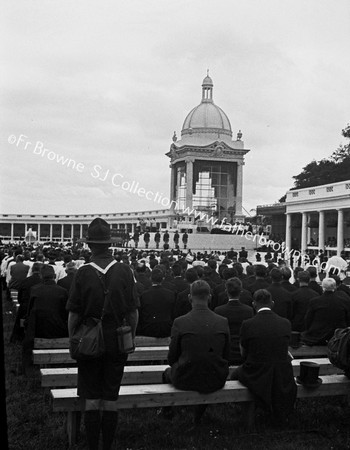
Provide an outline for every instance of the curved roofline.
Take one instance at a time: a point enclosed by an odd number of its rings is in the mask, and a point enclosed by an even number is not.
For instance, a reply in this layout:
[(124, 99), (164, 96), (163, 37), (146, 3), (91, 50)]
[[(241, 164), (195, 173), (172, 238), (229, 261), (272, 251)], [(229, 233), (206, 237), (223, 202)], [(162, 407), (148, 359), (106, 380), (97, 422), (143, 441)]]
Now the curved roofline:
[[(213, 102), (201, 102), (201, 103), (192, 109), (187, 115), (184, 120), (181, 132), (181, 136), (186, 130), (192, 129), (193, 130), (202, 130), (206, 129), (215, 130), (220, 130), (221, 133), (230, 134), (228, 135), (232, 136), (232, 129), (230, 121), (226, 113), (218, 106)], [(203, 104), (210, 104), (214, 106), (220, 113), (221, 128), (213, 127), (188, 127), (185, 122), (190, 123), (194, 114)], [(225, 117), (229, 126), (229, 129), (225, 128), (225, 124), (222, 115)]]

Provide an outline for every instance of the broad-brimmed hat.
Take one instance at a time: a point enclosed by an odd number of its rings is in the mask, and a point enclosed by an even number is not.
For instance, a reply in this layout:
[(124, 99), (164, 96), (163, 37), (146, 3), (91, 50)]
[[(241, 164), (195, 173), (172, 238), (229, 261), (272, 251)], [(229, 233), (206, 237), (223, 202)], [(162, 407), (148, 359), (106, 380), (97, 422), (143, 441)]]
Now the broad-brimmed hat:
[(108, 244), (112, 243), (113, 239), (112, 240), (110, 226), (104, 219), (100, 218), (96, 218), (89, 224), (87, 234), (85, 241), (86, 243), (101, 244)]

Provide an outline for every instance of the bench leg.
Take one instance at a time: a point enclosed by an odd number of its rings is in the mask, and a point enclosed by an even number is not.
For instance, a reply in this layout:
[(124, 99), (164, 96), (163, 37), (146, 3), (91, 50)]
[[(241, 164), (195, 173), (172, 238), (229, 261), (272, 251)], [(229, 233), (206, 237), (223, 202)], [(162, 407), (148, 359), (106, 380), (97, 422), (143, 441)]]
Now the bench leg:
[(79, 411), (69, 411), (67, 414), (67, 423), (66, 423), (68, 439), (69, 447), (73, 446), (77, 441), (79, 436), (80, 428), (81, 416), (81, 412)]
[(243, 409), (243, 413), (244, 423), (246, 424), (247, 430), (254, 431), (255, 429), (255, 401), (245, 403)]

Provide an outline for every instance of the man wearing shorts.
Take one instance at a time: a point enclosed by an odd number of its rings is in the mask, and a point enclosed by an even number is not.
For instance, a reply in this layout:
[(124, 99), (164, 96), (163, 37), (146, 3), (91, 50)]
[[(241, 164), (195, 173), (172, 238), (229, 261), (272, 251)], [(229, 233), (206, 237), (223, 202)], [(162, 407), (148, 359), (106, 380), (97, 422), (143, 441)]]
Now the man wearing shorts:
[(101, 318), (102, 311), (105, 301), (103, 284), (98, 275), (102, 276), (105, 285), (109, 292), (102, 322), (103, 333), (105, 344), (105, 352), (102, 357), (87, 361), (77, 360), (78, 370), (77, 394), (85, 400), (85, 409), (84, 420), (88, 445), (89, 450), (97, 450), (101, 431), (104, 450), (111, 449), (118, 421), (117, 402), (122, 377), (127, 358), (127, 354), (121, 352), (118, 347), (116, 329), (125, 319), (131, 327), (134, 337), (138, 319), (138, 298), (135, 294), (135, 282), (130, 266), (115, 260), (108, 250), (112, 241), (109, 224), (101, 218), (96, 218), (89, 225), (86, 241), (90, 248), (92, 255), (89, 263), (84, 265), (79, 268), (72, 284), (66, 308), (69, 312), (68, 326), (70, 338), (80, 321), (87, 321), (91, 318)]

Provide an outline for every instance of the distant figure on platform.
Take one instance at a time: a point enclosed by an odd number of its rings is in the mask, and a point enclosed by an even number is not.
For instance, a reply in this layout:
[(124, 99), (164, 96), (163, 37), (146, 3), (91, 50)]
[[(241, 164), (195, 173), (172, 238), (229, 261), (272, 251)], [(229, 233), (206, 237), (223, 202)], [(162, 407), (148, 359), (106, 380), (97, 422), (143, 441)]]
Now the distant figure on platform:
[(161, 237), (159, 230), (157, 230), (154, 237), (155, 245), (156, 243), (156, 248), (159, 249), (159, 245)]
[(178, 231), (176, 230), (173, 237), (174, 244), (175, 248), (178, 248), (180, 236)]
[(288, 350), (291, 331), (291, 326), (288, 320), (279, 316), (273, 312), (273, 302), (270, 294), (265, 288), (255, 292), (253, 305), (257, 313), (254, 317), (243, 322), (240, 333), (240, 342), (242, 357), (246, 361), (232, 373), (231, 379), (241, 381), (254, 395), (261, 406), (273, 415), (274, 419), (278, 422), (283, 422), (293, 409), (296, 398), (297, 388), (295, 383), (291, 361)]
[(248, 257), (248, 253), (245, 248), (246, 247), (241, 247), (241, 251), (239, 253), (239, 257), (242, 258), (246, 258)]
[(145, 243), (145, 248), (148, 249), (150, 240), (150, 234), (147, 230), (144, 234), (143, 238)]
[(163, 236), (163, 246), (164, 250), (170, 249), (169, 248), (169, 244), (170, 236), (168, 232), (168, 230), (166, 230)]
[(133, 236), (134, 244), (135, 248), (138, 248), (139, 240), (139, 238), (140, 236), (138, 231), (135, 231)]
[(188, 235), (186, 231), (183, 233), (182, 240), (184, 247), (185, 250), (187, 247), (188, 239)]

